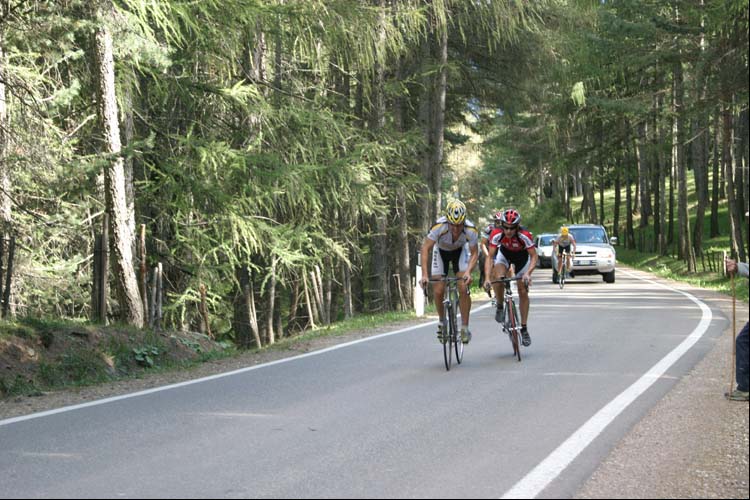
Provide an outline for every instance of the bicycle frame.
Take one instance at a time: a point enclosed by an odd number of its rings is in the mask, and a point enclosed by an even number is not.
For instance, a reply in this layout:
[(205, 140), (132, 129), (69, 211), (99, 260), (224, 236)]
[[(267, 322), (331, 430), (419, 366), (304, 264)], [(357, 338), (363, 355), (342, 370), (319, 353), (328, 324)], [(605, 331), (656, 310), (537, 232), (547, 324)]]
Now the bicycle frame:
[(559, 254), (559, 258), (561, 259), (561, 269), (558, 274), (558, 278), (559, 286), (561, 289), (564, 287), (567, 273), (569, 272), (568, 259), (572, 257), (570, 252), (566, 250)]
[(440, 279), (431, 279), (430, 282), (442, 282), (447, 284), (442, 303), (443, 307), (442, 338), (444, 358), (446, 369), (449, 372), (452, 362), (452, 357), (454, 351), (458, 365), (462, 362), (463, 350), (463, 343), (460, 337), (457, 325), (457, 310), (459, 306), (459, 296), (457, 283), (463, 278), (453, 277), (444, 277)]
[(503, 315), (501, 324), (502, 326), (502, 331), (508, 334), (513, 347), (513, 352), (519, 362), (521, 361), (520, 346), (519, 338), (521, 331), (521, 317), (519, 308), (514, 299), (511, 282), (521, 280), (523, 277), (514, 277), (512, 278), (502, 278), (498, 280), (493, 280), (492, 283), (505, 283), (505, 288), (503, 302), (504, 302)]

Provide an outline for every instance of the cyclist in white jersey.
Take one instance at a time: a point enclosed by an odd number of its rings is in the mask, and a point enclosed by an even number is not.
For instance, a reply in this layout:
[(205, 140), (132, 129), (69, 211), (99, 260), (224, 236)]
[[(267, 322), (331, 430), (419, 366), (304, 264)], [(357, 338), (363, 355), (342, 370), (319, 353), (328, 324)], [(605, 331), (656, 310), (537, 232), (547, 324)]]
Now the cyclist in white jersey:
[[(459, 305), (462, 322), (461, 333), (462, 343), (470, 342), (469, 320), (471, 305), (469, 290), (471, 282), (471, 273), (478, 260), (478, 231), (474, 224), (466, 218), (466, 207), (461, 201), (455, 200), (446, 205), (446, 215), (438, 219), (425, 238), (421, 250), (422, 275), (420, 281), (422, 288), (426, 287), (430, 277), (447, 276), (451, 264), (456, 277), (463, 278), (458, 284), (460, 294)], [(435, 304), (441, 321), (438, 325), (438, 338), (442, 339), (442, 322), (444, 314), (442, 303), (445, 289), (444, 282), (435, 282), (433, 287)], [(431, 265), (428, 259), (432, 259)]]
[(558, 255), (557, 269), (558, 275), (562, 272), (563, 252), (567, 253), (566, 259), (567, 261), (567, 268), (569, 272), (572, 271), (572, 265), (571, 256), (575, 254), (576, 246), (576, 241), (574, 237), (566, 226), (563, 226), (558, 234), (553, 241), (553, 251), (556, 251)]

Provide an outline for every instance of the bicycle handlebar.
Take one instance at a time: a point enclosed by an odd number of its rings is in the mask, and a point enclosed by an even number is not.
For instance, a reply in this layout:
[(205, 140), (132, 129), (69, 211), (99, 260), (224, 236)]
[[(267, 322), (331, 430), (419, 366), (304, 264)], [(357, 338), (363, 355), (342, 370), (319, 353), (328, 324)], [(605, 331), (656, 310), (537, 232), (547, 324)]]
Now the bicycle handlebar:
[(523, 276), (514, 276), (516, 277), (508, 278), (502, 278), (497, 280), (493, 280), (489, 282), (491, 283), (508, 283), (512, 281), (516, 281), (524, 279), (523, 278)]
[[(429, 283), (456, 283), (460, 281), (464, 281), (464, 277), (443, 277), (439, 279), (430, 279), (426, 281)], [(427, 286), (423, 286), (423, 291), (426, 297), (428, 295)]]

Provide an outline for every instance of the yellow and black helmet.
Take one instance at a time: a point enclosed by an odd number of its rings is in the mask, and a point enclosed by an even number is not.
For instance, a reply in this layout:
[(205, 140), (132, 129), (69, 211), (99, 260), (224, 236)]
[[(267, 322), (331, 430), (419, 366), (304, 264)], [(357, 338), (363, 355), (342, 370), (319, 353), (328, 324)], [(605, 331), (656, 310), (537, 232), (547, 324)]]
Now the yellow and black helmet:
[(446, 216), (449, 222), (456, 225), (464, 223), (466, 216), (466, 207), (460, 200), (454, 200), (449, 202), (446, 208)]

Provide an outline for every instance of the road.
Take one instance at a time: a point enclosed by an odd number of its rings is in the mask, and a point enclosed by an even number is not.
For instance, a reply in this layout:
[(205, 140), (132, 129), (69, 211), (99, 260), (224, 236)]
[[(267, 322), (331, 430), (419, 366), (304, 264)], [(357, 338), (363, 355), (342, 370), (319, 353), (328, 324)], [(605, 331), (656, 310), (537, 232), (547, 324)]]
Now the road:
[(570, 498), (621, 438), (706, 354), (728, 322), (721, 312), (684, 293), (644, 279), (634, 273), (620, 272), (614, 285), (593, 277), (570, 280), (563, 291), (550, 283), (548, 270), (535, 273), (529, 327), (533, 341), (519, 364), (513, 357), (509, 341), (499, 333), (490, 308), (480, 308), (472, 314), (473, 341), (466, 348), (463, 364), (446, 373), (433, 324), (380, 336), (220, 377), (64, 411), (0, 421), (0, 497), (97, 497), (262, 497), (311, 498), (338, 497), (418, 497), (495, 498), (504, 496)]

